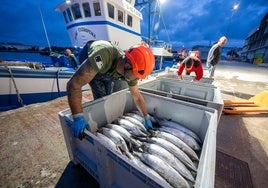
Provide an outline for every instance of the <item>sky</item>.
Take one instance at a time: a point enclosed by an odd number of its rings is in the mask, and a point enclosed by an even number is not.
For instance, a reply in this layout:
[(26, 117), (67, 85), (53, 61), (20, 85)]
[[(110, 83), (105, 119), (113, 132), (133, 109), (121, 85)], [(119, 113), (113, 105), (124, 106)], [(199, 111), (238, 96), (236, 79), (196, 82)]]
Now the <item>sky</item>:
[[(251, 31), (259, 25), (261, 20), (268, 11), (268, 0), (166, 0), (161, 4), (160, 13), (160, 20), (158, 15), (151, 16), (153, 24), (152, 29), (152, 37), (171, 43), (174, 48), (189, 47), (196, 45), (210, 45), (217, 41), (219, 37), (227, 34), (228, 42), (225, 46), (238, 47), (243, 47), (245, 40)], [(71, 46), (62, 14), (55, 11), (55, 7), (64, 0), (25, 0), (21, 1), (1, 0), (0, 9), (1, 13), (0, 22), (0, 42), (14, 42), (28, 45), (49, 46)], [(142, 36), (148, 37), (148, 6), (140, 6), (136, 9), (140, 10), (144, 18), (141, 23)], [(239, 4), (238, 9), (234, 11), (232, 8), (235, 4)], [(43, 26), (39, 8), (40, 6), (45, 27)], [(159, 28), (155, 23), (159, 20)]]

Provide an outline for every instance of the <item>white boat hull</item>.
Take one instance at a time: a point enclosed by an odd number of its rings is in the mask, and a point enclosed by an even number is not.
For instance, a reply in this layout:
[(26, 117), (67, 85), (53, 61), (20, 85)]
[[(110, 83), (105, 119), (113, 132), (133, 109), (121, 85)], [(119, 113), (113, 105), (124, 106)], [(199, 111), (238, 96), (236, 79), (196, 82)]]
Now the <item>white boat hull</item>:
[[(11, 108), (15, 108), (20, 105), (26, 105), (40, 102), (44, 102), (55, 99), (59, 97), (67, 95), (66, 86), (67, 83), (75, 71), (67, 71), (63, 69), (59, 68), (55, 68), (48, 70), (36, 70), (27, 68), (9, 67), (0, 67), (0, 81), (1, 85), (0, 90), (0, 109)], [(84, 90), (90, 89), (90, 85), (86, 85), (83, 89)]]

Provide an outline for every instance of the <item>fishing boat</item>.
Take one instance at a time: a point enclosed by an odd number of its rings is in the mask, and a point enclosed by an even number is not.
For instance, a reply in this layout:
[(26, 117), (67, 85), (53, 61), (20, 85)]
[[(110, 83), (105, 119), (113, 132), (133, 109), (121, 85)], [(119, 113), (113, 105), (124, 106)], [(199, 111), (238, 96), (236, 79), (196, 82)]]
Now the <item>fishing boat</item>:
[[(75, 47), (82, 48), (88, 41), (95, 40), (106, 40), (119, 47), (124, 50), (128, 49), (131, 46), (139, 43), (145, 39), (156, 57), (159, 57), (161, 65), (163, 62), (162, 57), (167, 56), (172, 56), (170, 45), (163, 42), (159, 43), (151, 40), (151, 37), (145, 37), (141, 36), (141, 21), (143, 17), (142, 13), (135, 8), (135, 0), (66, 0), (57, 6), (55, 10), (63, 14), (64, 19), (69, 37), (73, 46)], [(145, 3), (153, 3), (152, 1), (148, 1)]]
[[(52, 100), (59, 97), (67, 95), (66, 88), (66, 84), (73, 74), (75, 69), (64, 67), (41, 67), (38, 64), (29, 66), (25, 65), (27, 63), (13, 63), (11, 66), (9, 61), (8, 63), (1, 63), (0, 70), (0, 80), (1, 84), (0, 91), (0, 111), (4, 111), (16, 108), (35, 103), (44, 102)], [(84, 90), (89, 89), (88, 85), (83, 88)]]

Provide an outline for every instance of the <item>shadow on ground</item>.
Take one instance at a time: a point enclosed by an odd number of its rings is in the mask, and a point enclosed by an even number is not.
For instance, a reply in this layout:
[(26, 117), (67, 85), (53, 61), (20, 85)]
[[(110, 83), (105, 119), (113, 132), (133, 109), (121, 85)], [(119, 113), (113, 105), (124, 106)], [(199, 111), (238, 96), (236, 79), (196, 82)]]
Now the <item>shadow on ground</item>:
[(65, 187), (71, 188), (75, 188), (79, 187), (80, 188), (99, 188), (99, 185), (97, 181), (91, 176), (87, 172), (84, 168), (79, 165), (75, 165), (71, 162), (69, 162), (61, 176), (55, 187), (56, 188), (67, 188)]
[[(264, 125), (267, 120), (267, 114), (243, 114), (239, 115), (222, 115), (221, 120), (218, 126), (217, 133), (217, 151), (221, 151), (228, 156), (225, 160), (221, 159), (220, 162), (222, 163), (216, 163), (215, 188), (234, 188), (241, 187), (245, 188), (258, 187), (267, 187), (268, 183), (267, 174), (267, 169), (264, 164), (268, 164), (268, 159), (264, 147), (265, 140), (261, 139), (265, 135), (261, 132), (266, 130)], [(255, 138), (258, 130), (258, 134), (259, 138)], [(216, 156), (217, 160), (219, 160), (221, 156)], [(234, 162), (231, 161), (230, 158), (235, 158)], [(261, 144), (260, 140), (264, 140)]]

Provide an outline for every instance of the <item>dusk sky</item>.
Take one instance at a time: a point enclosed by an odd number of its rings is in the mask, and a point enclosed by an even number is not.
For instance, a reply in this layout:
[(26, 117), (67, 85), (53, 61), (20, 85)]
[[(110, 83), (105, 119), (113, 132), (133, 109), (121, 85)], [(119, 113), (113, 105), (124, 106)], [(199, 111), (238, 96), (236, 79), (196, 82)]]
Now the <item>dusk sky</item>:
[[(231, 46), (242, 47), (246, 38), (252, 30), (258, 26), (261, 20), (268, 11), (268, 0), (241, 0), (239, 1), (231, 0), (166, 0), (161, 6), (162, 17), (158, 31), (152, 29), (152, 31), (157, 31), (157, 36), (159, 40), (163, 40), (167, 42), (171, 42), (173, 47), (179, 48), (183, 46), (187, 47), (191, 47), (195, 45), (209, 45), (217, 41), (220, 36), (225, 35), (229, 26), (228, 38), (229, 40), (227, 46)], [(39, 10), (39, 3), (41, 8), (44, 22), (46, 26), (47, 35), (51, 46), (72, 46), (68, 36), (62, 14), (54, 10), (57, 5), (64, 0), (25, 0), (21, 1), (1, 0), (0, 11), (1, 11), (0, 24), (0, 42), (15, 42), (30, 45), (48, 46)], [(137, 7), (138, 11), (140, 8), (144, 18), (141, 24), (142, 35), (147, 37), (148, 28), (147, 20), (148, 16), (148, 6), (142, 7)], [(239, 4), (238, 9), (232, 13), (232, 8), (235, 4)]]

